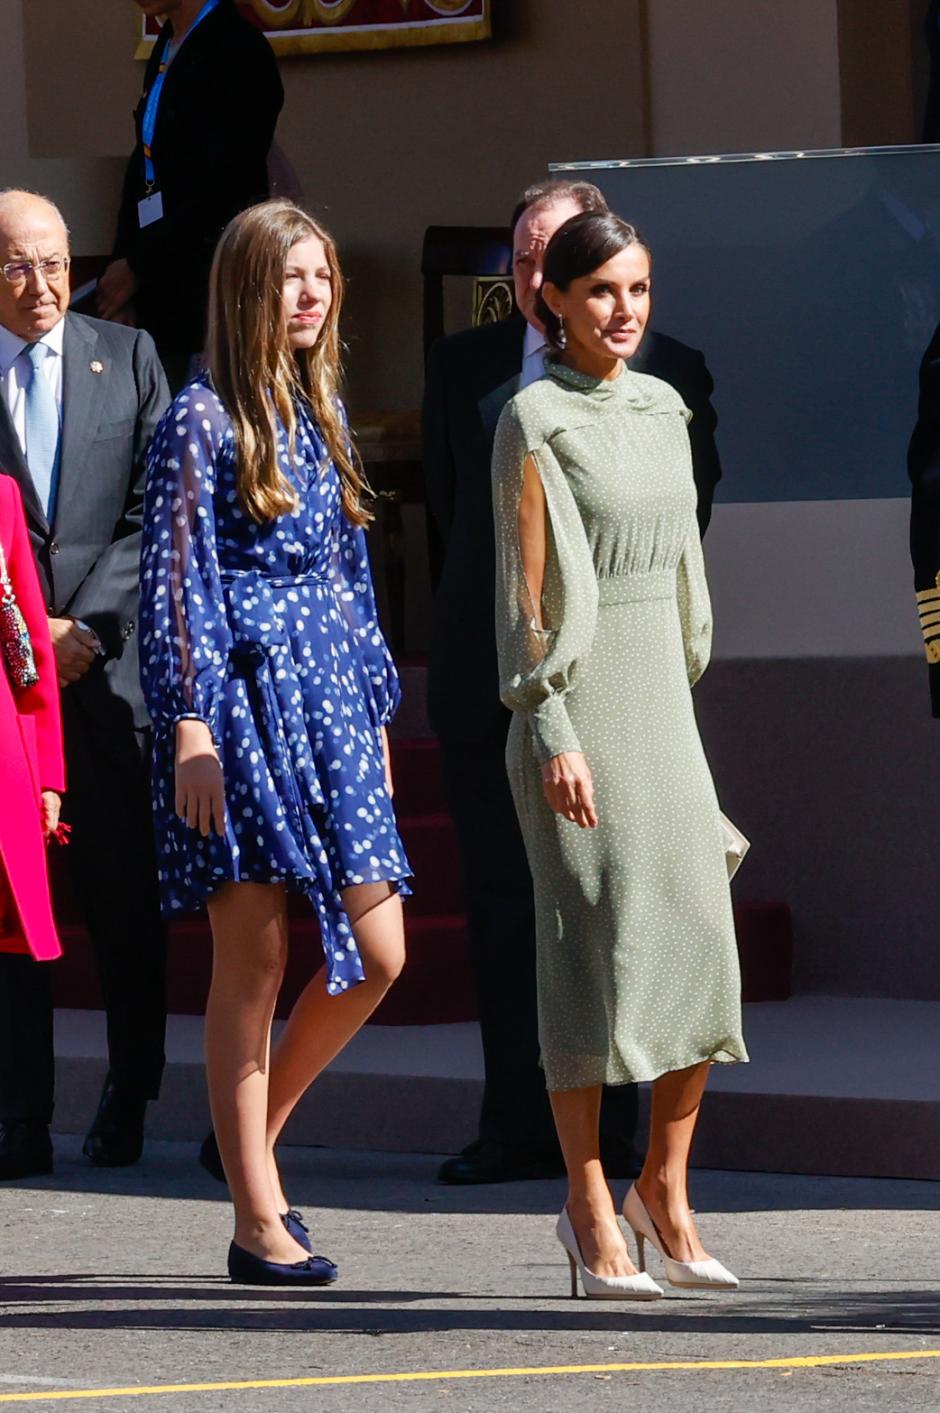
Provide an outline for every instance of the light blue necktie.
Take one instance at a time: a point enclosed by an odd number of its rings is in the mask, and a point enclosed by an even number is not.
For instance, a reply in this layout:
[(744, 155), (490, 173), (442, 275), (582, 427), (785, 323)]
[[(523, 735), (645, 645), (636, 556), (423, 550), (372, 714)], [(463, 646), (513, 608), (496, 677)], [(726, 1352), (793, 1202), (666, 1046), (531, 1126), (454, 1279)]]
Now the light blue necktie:
[(41, 366), (47, 356), (55, 356), (45, 343), (37, 342), (29, 345), (19, 356), (29, 363), (29, 380), (26, 386), (25, 413), (26, 447), (26, 459), (29, 471), (47, 519), (51, 523), (54, 513), (57, 487), (60, 434), (60, 420), (58, 404), (54, 391)]

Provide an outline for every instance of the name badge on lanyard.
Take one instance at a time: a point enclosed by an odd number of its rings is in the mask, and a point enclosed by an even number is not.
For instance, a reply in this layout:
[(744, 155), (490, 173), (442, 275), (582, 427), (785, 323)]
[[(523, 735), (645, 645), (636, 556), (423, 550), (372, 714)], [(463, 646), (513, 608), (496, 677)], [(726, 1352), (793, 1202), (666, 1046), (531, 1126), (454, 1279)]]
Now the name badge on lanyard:
[(139, 227), (143, 229), (163, 218), (163, 201), (161, 192), (155, 191), (138, 202)]
[[(161, 220), (164, 214), (162, 193), (158, 189), (156, 173), (152, 157), (152, 145), (157, 124), (160, 102), (169, 64), (167, 54), (170, 46), (167, 40), (155, 78), (146, 99), (141, 129), (141, 136), (144, 155), (145, 195), (138, 203), (139, 228), (143, 229)], [(193, 32), (204, 19), (218, 7), (220, 0), (206, 0), (184, 40)]]

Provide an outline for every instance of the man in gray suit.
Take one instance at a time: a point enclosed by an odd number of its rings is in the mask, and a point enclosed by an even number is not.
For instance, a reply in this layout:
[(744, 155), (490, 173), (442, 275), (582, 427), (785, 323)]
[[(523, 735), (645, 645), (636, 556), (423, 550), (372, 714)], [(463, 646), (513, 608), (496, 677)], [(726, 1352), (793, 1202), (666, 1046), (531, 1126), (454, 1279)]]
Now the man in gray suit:
[[(73, 826), (69, 854), (77, 897), (94, 944), (107, 1017), (110, 1067), (101, 1101), (83, 1150), (91, 1162), (109, 1167), (134, 1162), (141, 1154), (145, 1103), (157, 1095), (164, 1062), (165, 1000), (165, 931), (160, 919), (150, 815), (146, 718), (138, 676), (136, 624), (145, 455), (154, 427), (169, 401), (165, 378), (149, 334), (69, 313), (68, 233), (59, 211), (42, 197), (19, 191), (0, 192), (0, 469), (17, 480), (21, 488), (48, 613), (62, 694), (68, 789), (63, 817)], [(0, 1179), (52, 1171), (53, 1050), (50, 969), (25, 956), (0, 957)]]

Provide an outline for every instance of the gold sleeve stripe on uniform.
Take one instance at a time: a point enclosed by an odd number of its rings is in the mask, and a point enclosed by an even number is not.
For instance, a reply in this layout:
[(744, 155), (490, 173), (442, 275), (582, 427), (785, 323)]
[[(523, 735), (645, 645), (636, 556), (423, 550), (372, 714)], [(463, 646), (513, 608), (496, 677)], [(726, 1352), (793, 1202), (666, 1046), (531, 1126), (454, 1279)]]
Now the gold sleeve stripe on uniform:
[(921, 590), (916, 592), (916, 600), (921, 603), (931, 600), (940, 600), (940, 588), (932, 588)]
[(921, 627), (924, 631), (940, 623), (940, 610), (921, 615), (920, 622)]

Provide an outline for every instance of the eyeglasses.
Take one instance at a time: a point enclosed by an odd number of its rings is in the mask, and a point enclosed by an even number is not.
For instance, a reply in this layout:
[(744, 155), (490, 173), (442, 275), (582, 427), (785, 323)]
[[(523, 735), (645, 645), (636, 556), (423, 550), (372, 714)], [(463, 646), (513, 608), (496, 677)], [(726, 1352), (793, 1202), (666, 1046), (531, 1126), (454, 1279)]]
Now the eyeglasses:
[(27, 282), (33, 274), (41, 275), (45, 281), (51, 281), (60, 277), (69, 269), (70, 257), (53, 256), (37, 262), (11, 262), (0, 267), (0, 271), (8, 282), (15, 285)]

